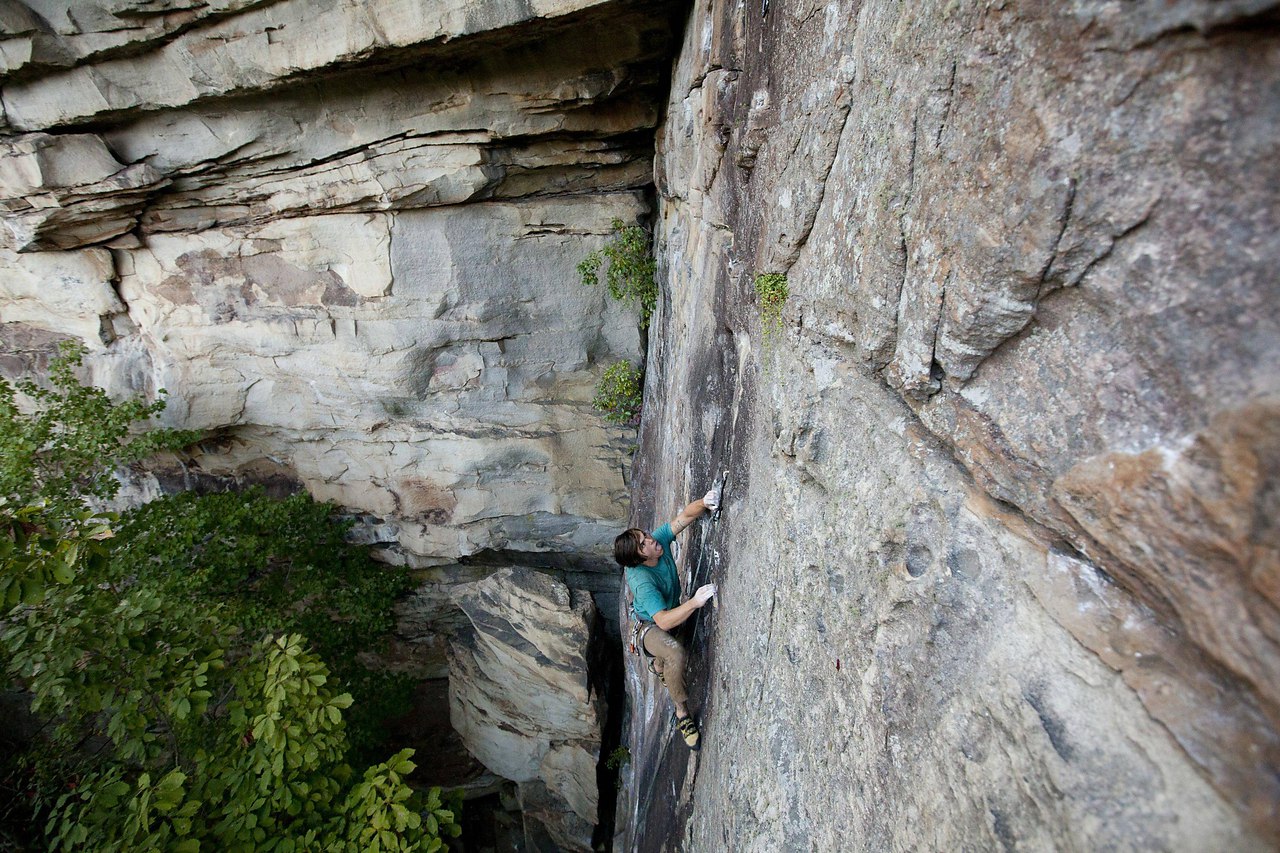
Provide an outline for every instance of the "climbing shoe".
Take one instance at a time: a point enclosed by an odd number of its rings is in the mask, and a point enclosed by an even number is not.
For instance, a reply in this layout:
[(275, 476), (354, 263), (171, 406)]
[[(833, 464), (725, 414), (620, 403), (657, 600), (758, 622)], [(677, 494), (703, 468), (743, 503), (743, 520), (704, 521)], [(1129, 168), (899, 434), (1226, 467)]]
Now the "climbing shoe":
[(684, 740), (687, 746), (692, 750), (698, 750), (700, 741), (700, 732), (696, 720), (691, 716), (676, 720), (676, 728)]

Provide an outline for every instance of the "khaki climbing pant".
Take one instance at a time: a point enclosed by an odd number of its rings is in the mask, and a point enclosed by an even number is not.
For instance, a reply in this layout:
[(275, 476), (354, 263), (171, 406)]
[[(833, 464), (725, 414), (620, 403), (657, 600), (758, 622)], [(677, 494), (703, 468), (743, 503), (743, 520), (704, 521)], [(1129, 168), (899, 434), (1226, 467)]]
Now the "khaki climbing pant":
[(654, 658), (653, 669), (658, 673), (674, 703), (679, 704), (687, 701), (685, 682), (686, 653), (681, 643), (670, 634), (654, 625), (649, 625), (644, 630), (642, 641), (644, 649)]

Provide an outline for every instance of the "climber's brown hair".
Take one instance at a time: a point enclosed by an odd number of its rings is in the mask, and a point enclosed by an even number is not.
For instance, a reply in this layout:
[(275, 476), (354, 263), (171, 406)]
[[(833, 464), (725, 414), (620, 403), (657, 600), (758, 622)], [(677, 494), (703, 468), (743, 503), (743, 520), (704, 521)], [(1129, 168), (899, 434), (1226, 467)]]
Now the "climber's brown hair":
[(643, 563), (644, 559), (640, 553), (640, 547), (645, 535), (644, 531), (634, 528), (630, 528), (617, 536), (614, 545), (614, 551), (615, 559), (621, 567), (632, 567)]

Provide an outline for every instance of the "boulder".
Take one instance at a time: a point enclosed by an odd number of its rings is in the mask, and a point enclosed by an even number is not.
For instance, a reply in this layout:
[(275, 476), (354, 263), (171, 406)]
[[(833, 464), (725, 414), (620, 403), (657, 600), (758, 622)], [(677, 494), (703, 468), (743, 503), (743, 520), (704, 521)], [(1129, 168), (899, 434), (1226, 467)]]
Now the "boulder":
[(605, 707), (588, 671), (589, 647), (596, 635), (597, 611), (589, 595), (570, 589), (542, 572), (514, 567), (457, 589), (455, 599), (471, 623), (471, 630), (460, 632), (450, 646), (450, 718), (469, 751), (493, 773), (519, 783), (526, 820), (536, 819), (564, 850), (591, 850), (591, 830), (597, 822), (598, 792), (595, 779)]

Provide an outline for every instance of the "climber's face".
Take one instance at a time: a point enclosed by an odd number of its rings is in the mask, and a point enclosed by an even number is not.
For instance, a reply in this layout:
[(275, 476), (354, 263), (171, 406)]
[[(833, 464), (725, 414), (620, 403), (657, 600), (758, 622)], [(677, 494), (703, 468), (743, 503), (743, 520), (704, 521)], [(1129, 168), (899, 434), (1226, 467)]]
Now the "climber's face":
[(642, 538), (639, 547), (639, 552), (646, 563), (657, 560), (663, 553), (663, 546), (646, 533)]

